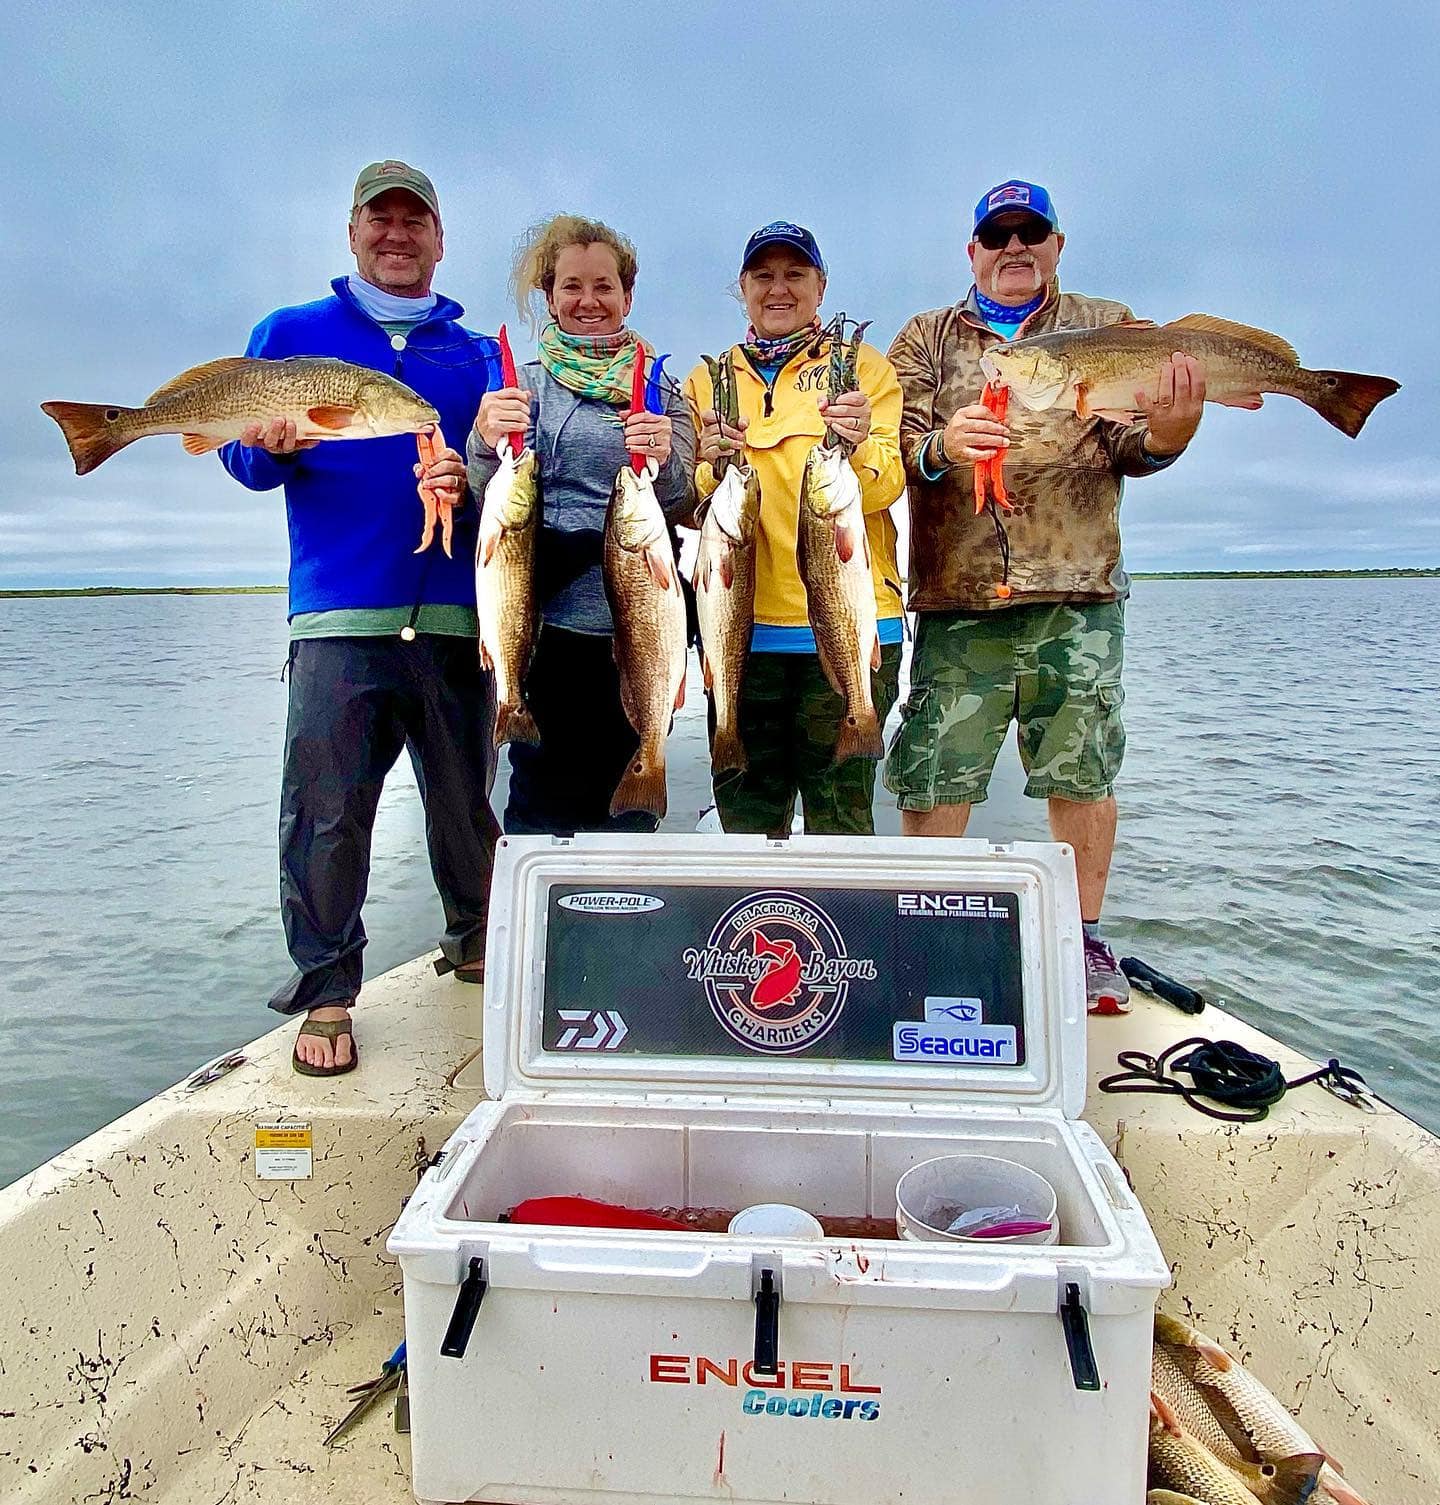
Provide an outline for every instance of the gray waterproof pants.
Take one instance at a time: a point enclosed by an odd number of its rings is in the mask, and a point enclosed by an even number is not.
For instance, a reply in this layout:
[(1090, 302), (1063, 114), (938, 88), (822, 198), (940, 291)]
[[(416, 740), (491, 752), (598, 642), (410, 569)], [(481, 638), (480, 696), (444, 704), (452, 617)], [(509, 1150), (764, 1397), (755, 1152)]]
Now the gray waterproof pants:
[(303, 639), (290, 645), (288, 714), (279, 828), (281, 908), (287, 943), (298, 972), (270, 1001), (271, 1008), (287, 1014), (353, 1001), (360, 990), (365, 933), (360, 915), (368, 884), (373, 826), (385, 776), (408, 747), (425, 810), (428, 853), (447, 922), (440, 949), (453, 966), (483, 958), (493, 855), (500, 832), (487, 797), (496, 758), (492, 739), (495, 711), (494, 678), (481, 669), (474, 639), (423, 634), (407, 644), (397, 636)]

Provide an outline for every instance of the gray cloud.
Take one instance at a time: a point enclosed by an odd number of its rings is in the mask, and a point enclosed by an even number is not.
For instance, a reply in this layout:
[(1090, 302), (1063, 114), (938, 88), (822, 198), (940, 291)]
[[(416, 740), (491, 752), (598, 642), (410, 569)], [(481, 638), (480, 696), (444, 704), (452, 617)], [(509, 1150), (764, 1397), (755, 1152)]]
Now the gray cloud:
[(282, 498), (245, 494), (210, 457), (191, 461), (169, 440), (144, 440), (90, 477), (74, 478), (58, 432), (37, 410), (47, 397), (132, 402), (186, 365), (240, 349), (251, 325), (276, 305), (317, 297), (348, 264), (343, 227), (355, 169), (375, 156), (405, 155), (433, 173), (446, 211), (447, 257), (436, 283), (466, 305), (474, 328), (509, 319), (503, 283), (514, 238), (528, 222), (565, 206), (601, 215), (635, 238), (642, 264), (634, 321), (684, 368), (738, 335), (741, 319), (728, 291), (745, 234), (779, 214), (814, 226), (833, 269), (826, 306), (870, 318), (882, 346), (908, 315), (964, 293), (969, 206), (987, 184), (1020, 173), (1051, 186), (1069, 236), (1062, 279), (1162, 320), (1200, 309), (1277, 329), (1313, 364), (1386, 372), (1406, 383), (1353, 445), (1283, 398), (1256, 415), (1210, 410), (1193, 451), (1169, 473), (1130, 486), (1124, 507), (1128, 557), (1135, 568), (1439, 562), (1433, 320), (1427, 258), (1439, 227), (1430, 182), (1436, 139), (1427, 68), (1438, 40), (1432, 12), (1414, 7), (1378, 25), (1346, 4), (1320, 2), (1277, 44), (1271, 14), (1117, 3), (1104, 11), (1035, 0), (1017, 31), (985, 40), (970, 8), (779, 5), (748, 17), (729, 4), (490, 5), (415, 18), (364, 0), (336, 15), (297, 5), (191, 6), (184, 28), (159, 0), (77, 11), (21, 3), (0, 16), (0, 44), (16, 59), (0, 109), (9, 169), (0, 215), (0, 253), (8, 265), (7, 355), (0, 367), (0, 584), (280, 580), (286, 567)]

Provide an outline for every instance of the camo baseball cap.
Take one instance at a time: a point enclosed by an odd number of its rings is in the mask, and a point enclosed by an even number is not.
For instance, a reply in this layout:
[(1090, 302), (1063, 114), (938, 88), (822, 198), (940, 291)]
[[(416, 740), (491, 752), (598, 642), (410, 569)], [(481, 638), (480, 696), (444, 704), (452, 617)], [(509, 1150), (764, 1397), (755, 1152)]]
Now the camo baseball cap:
[(351, 217), (367, 203), (391, 189), (404, 189), (420, 199), (439, 221), (440, 215), (437, 193), (431, 180), (427, 175), (406, 163), (394, 159), (368, 164), (359, 175), (355, 185)]

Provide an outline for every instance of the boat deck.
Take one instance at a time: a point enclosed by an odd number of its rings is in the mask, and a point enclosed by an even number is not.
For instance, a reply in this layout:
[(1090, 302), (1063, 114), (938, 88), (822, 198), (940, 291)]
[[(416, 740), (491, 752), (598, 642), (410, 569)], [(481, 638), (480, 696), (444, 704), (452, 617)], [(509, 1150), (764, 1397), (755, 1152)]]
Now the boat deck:
[[(478, 1052), (481, 990), (437, 977), (423, 958), (368, 984), (358, 1021), (362, 1068), (336, 1081), (305, 1079), (289, 1071), (294, 1022), (248, 1046), (246, 1065), (191, 1096), (173, 1088), (0, 1194), (0, 1261), (11, 1276), (0, 1298), (0, 1498), (12, 1505), (142, 1500), (167, 1505), (305, 1505), (318, 1501), (392, 1505), (410, 1499), (408, 1439), (394, 1432), (387, 1403), (330, 1451), (320, 1441), (349, 1405), (346, 1388), (374, 1374), (403, 1334), (399, 1271), (384, 1243), (424, 1154), (435, 1151), (483, 1092)], [(1165, 1302), (1232, 1346), (1289, 1403), (1375, 1505), (1433, 1505), (1440, 1496), (1440, 1376), (1440, 1141), (1392, 1111), (1367, 1115), (1314, 1086), (1292, 1093), (1259, 1126), (1229, 1126), (1200, 1116), (1175, 1099), (1095, 1093), (1121, 1047), (1153, 1052), (1188, 1034), (1231, 1037), (1281, 1059), (1290, 1076), (1308, 1063), (1217, 1009), (1192, 1019), (1146, 999), (1129, 1018), (1090, 1021), (1090, 1121), (1115, 1152), (1146, 1205), (1177, 1280)], [(314, 1125), (315, 1175), (309, 1182), (257, 1182), (252, 1168), (255, 1123), (297, 1118)]]

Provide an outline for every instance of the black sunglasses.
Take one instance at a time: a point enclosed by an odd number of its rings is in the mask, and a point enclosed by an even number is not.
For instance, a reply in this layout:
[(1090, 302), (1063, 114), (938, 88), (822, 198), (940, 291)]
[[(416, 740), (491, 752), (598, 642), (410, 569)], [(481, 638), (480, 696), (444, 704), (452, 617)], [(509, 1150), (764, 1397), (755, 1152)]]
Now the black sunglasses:
[(1003, 250), (1009, 243), (1012, 235), (1017, 235), (1024, 246), (1031, 247), (1041, 244), (1054, 233), (1053, 227), (1044, 218), (1030, 217), (1017, 224), (999, 225), (992, 222), (984, 224), (975, 232), (975, 238), (984, 249), (991, 251)]

